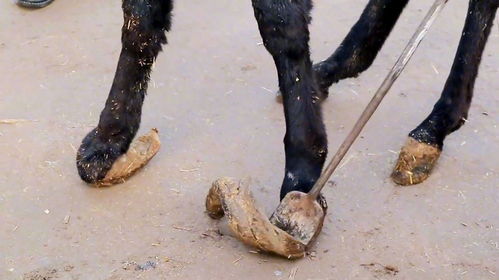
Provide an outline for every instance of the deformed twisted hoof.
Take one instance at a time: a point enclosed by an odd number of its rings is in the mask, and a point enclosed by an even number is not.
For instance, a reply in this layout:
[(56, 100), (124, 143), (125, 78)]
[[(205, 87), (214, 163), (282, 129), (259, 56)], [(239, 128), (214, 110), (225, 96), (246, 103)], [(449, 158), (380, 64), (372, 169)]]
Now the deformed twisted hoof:
[[(99, 177), (97, 171), (104, 169), (100, 166), (104, 165), (106, 157), (104, 156), (99, 157), (95, 156), (91, 153), (85, 157), (84, 155), (88, 150), (81, 147), (77, 155), (77, 164), (80, 174), (83, 174), (87, 182), (97, 187), (106, 186), (121, 183), (131, 176), (149, 162), (156, 154), (160, 148), (160, 142), (157, 129), (152, 129), (150, 132), (134, 140), (130, 145), (126, 153), (118, 157), (112, 164), (108, 171)], [(90, 151), (100, 155), (103, 151), (92, 149), (88, 149)]]
[(391, 176), (394, 182), (400, 185), (412, 185), (420, 183), (429, 177), (436, 163), (440, 156), (441, 151), (438, 147), (417, 141), (410, 136), (407, 141), (400, 151), (399, 158)]
[(303, 257), (305, 255), (306, 245), (297, 240), (286, 232), (273, 225), (265, 215), (256, 207), (254, 199), (249, 189), (249, 183), (245, 181), (237, 183), (229, 178), (223, 178), (214, 182), (206, 198), (206, 209), (209, 216), (215, 219), (219, 219), (225, 215), (228, 217), (229, 226), (239, 240), (262, 251), (275, 254), (290, 259)]
[(111, 185), (123, 182), (144, 166), (154, 157), (159, 150), (161, 146), (157, 129), (151, 129), (151, 131), (135, 140), (131, 143), (127, 153), (118, 158), (106, 175), (105, 178), (98, 182), (97, 185), (102, 186)]

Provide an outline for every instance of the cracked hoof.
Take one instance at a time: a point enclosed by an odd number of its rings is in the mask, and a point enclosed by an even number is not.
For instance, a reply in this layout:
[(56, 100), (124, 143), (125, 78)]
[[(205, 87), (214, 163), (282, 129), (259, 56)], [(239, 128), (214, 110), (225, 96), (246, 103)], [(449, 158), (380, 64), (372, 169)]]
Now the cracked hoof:
[[(148, 133), (134, 140), (130, 145), (127, 152), (120, 156), (117, 152), (111, 149), (113, 145), (98, 145), (91, 141), (86, 141), (88, 137), (91, 137), (92, 133), (87, 136), (79, 150), (77, 156), (77, 165), (80, 176), (86, 182), (94, 185), (98, 187), (103, 186), (109, 186), (115, 184), (124, 182), (128, 178), (145, 165), (152, 159), (159, 150), (160, 144), (158, 132), (155, 128)], [(85, 143), (91, 143), (95, 145), (85, 145)]]
[(407, 141), (400, 151), (399, 158), (391, 176), (392, 180), (399, 185), (412, 185), (420, 183), (429, 177), (442, 151), (438, 147), (417, 141), (410, 136)]

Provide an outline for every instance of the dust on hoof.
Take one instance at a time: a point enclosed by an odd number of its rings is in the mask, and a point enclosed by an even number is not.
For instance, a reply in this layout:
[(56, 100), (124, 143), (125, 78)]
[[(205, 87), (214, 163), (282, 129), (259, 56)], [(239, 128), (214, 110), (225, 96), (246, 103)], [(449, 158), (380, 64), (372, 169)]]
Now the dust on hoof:
[(136, 139), (131, 143), (127, 153), (119, 157), (113, 164), (111, 168), (103, 179), (94, 184), (96, 187), (107, 186), (124, 182), (128, 178), (145, 165), (154, 157), (159, 150), (161, 146), (157, 129), (151, 129), (150, 132)]
[(417, 141), (410, 136), (407, 141), (400, 151), (399, 158), (391, 176), (394, 182), (400, 185), (412, 185), (420, 183), (429, 177), (436, 163), (440, 156), (441, 151), (438, 147)]
[(327, 210), (327, 203), (322, 195), (316, 200), (308, 198), (307, 194), (299, 191), (292, 191), (286, 195), (270, 218), (270, 222), (281, 229), (285, 231), (298, 240), (307, 246), (311, 245), (322, 230), (324, 220)]
[(219, 185), (224, 184), (224, 180), (231, 180), (227, 178), (221, 178), (213, 183), (206, 198), (205, 205), (207, 213), (211, 218), (216, 219), (221, 219), (224, 215), (224, 211), (222, 203), (222, 197), (223, 199)]
[(246, 244), (257, 248), (262, 251), (275, 254), (289, 259), (300, 258), (305, 255), (306, 245), (297, 240), (286, 232), (275, 226), (268, 219), (257, 207), (253, 197), (249, 188), (249, 182), (245, 180), (238, 183), (229, 178), (221, 178), (213, 183), (206, 200), (206, 209), (209, 216), (217, 219), (227, 215), (229, 226), (231, 230), (239, 240)]

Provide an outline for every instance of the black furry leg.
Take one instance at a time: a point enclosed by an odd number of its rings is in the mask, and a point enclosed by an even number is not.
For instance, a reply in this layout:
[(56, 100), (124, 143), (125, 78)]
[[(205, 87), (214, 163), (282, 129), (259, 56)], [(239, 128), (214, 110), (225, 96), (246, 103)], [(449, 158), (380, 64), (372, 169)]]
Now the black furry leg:
[(265, 47), (273, 57), (277, 69), (280, 89), (283, 96), (284, 110), (286, 122), (286, 134), (284, 139), (286, 160), (285, 175), (281, 190), (281, 200), (288, 192), (296, 190), (304, 192), (308, 192), (320, 175), (327, 153), (327, 138), (321, 115), (320, 108), (315, 97), (319, 91), (313, 76), (308, 43), (309, 39), (308, 25), (310, 21), (309, 13), (312, 6), (311, 0), (252, 0), (254, 11)]
[(435, 146), (441, 149), (445, 138), (449, 134), (462, 126), (467, 118), (468, 112), (472, 99), (475, 80), (477, 76), (482, 55), (485, 46), (493, 24), (499, 1), (497, 0), (471, 0), (469, 6), (467, 17), (461, 39), (451, 71), (439, 100), (438, 100), (429, 116), (415, 129), (408, 135), (420, 142)]
[(415, 129), (409, 134), (409, 138), (402, 148), (397, 162), (391, 176), (394, 182), (400, 185), (411, 185), (420, 183), (427, 179), (430, 175), (440, 156), (445, 137), (463, 125), (467, 117), (472, 98), (474, 85), (483, 51), (492, 26), (494, 17), (499, 4), (499, 0), (471, 0), (462, 36), (452, 68), (441, 96), (428, 117)]
[(322, 95), (327, 96), (329, 87), (340, 80), (357, 76), (371, 65), (397, 21), (404, 8), (409, 0), (370, 0), (359, 19), (333, 54), (326, 60), (314, 65), (314, 72), (318, 81)]
[(161, 48), (161, 44), (167, 43), (165, 33), (170, 28), (170, 15), (172, 8), (172, 0), (124, 0), (122, 5), (124, 14), (124, 24), (122, 30), (122, 48), (115, 76), (105, 107), (101, 113), (98, 125), (83, 140), (77, 154), (77, 168), (80, 176), (85, 182), (94, 183), (104, 178), (116, 159), (127, 151), (140, 125), (142, 105), (146, 93), (148, 80), (152, 65)]

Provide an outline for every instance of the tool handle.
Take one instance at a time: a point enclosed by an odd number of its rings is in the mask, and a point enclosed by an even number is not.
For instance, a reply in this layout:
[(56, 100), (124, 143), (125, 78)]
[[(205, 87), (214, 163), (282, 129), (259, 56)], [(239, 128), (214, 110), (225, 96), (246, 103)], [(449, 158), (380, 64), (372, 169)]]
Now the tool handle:
[(368, 121), (376, 110), (387, 93), (403, 70), (435, 20), (447, 2), (449, 0), (436, 0), (435, 2), (417, 29), (413, 36), (397, 61), (367, 106), (351, 131), (341, 145), (329, 164), (308, 194), (311, 199), (316, 199), (327, 182), (356, 139)]

